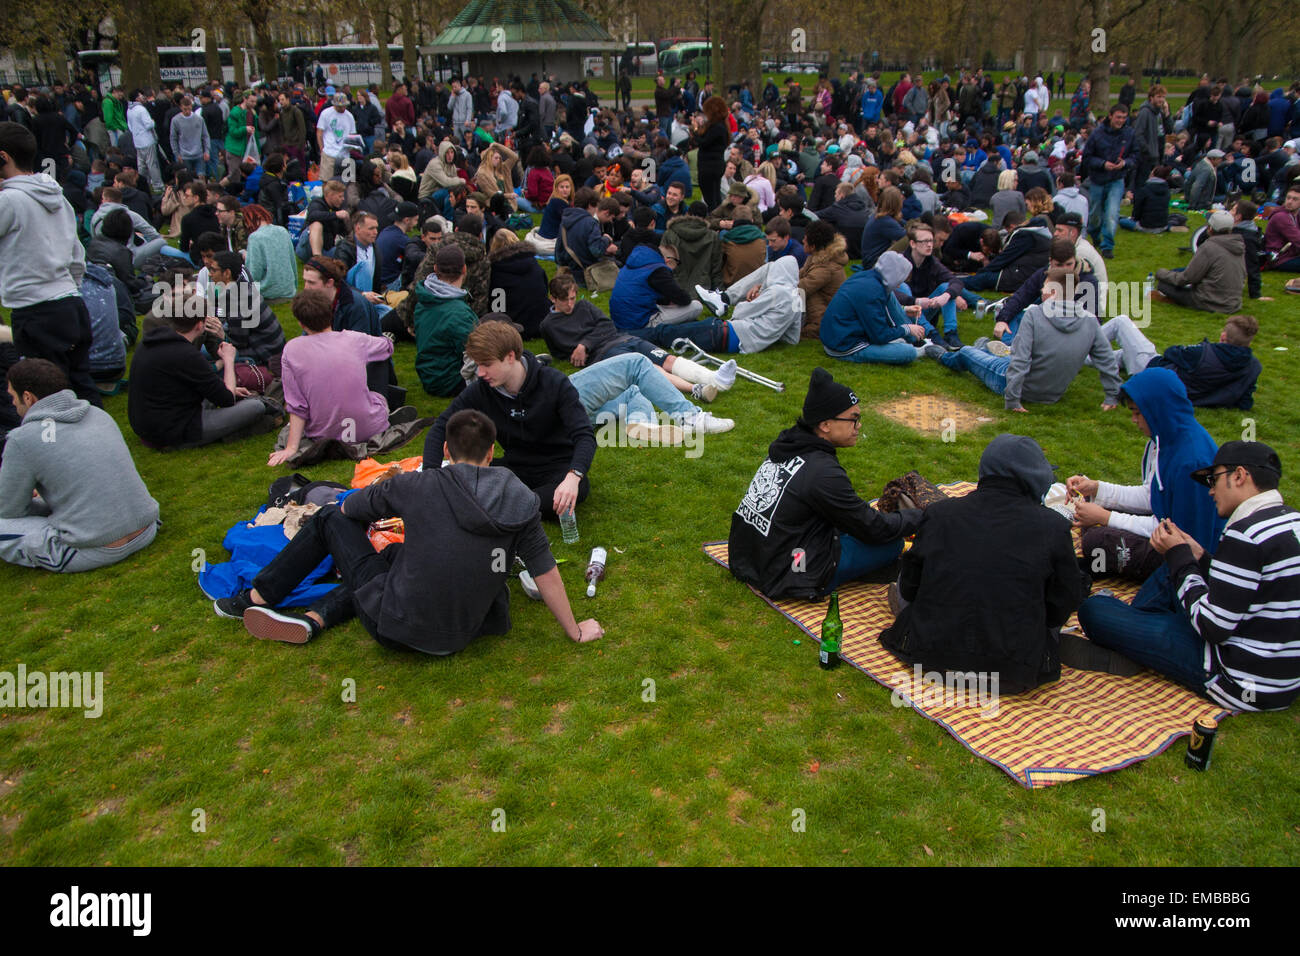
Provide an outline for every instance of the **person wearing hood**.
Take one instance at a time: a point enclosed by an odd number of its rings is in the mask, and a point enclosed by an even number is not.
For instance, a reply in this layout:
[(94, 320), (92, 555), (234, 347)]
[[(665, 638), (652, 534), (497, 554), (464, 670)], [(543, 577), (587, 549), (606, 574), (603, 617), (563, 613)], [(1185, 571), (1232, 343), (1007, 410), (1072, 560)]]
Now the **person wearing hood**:
[(1244, 239), (1233, 231), (1233, 216), (1220, 209), (1208, 217), (1209, 232), (1186, 267), (1180, 270), (1156, 269), (1157, 294), (1165, 300), (1199, 310), (1229, 314), (1241, 309), (1243, 288), (1247, 278)]
[(1102, 333), (1110, 342), (1120, 344), (1116, 354), (1128, 376), (1135, 375), (1149, 367), (1160, 367), (1172, 369), (1182, 381), (1192, 404), (1199, 407), (1233, 407), (1249, 411), (1253, 406), (1253, 393), (1263, 366), (1249, 347), (1258, 331), (1258, 322), (1252, 315), (1229, 316), (1215, 343), (1205, 339), (1194, 345), (1170, 346), (1161, 354), (1129, 317), (1120, 314), (1102, 326)]
[(1054, 186), (1052, 174), (1041, 166), (1039, 154), (1032, 150), (1028, 150), (1022, 155), (1017, 173), (1017, 183), (1016, 188), (1023, 194), (1028, 193), (1030, 189), (1037, 187), (1042, 188), (1050, 195), (1054, 192)]
[(1090, 597), (1079, 608), (1079, 620), (1089, 640), (1073, 639), (1084, 669), (1117, 672), (1116, 663), (1148, 666), (1226, 708), (1254, 712), (1286, 709), (1300, 694), (1300, 658), (1293, 652), (1297, 635), (1295, 614), (1286, 612), (1300, 605), (1300, 580), (1293, 571), (1300, 562), (1300, 514), (1286, 505), (1278, 489), (1282, 471), (1281, 459), (1270, 446), (1254, 441), (1232, 441), (1219, 448), (1210, 465), (1193, 471), (1190, 478), (1205, 487), (1225, 530), (1214, 554), (1170, 520), (1161, 521), (1150, 542), (1170, 580), (1170, 587), (1155, 600), (1144, 601), (1141, 591), (1131, 606), (1109, 596)]
[(916, 360), (927, 337), (936, 342), (942, 342), (941, 334), (926, 320), (919, 305), (902, 306), (895, 293), (911, 273), (913, 264), (901, 254), (887, 251), (879, 257), (874, 268), (855, 273), (842, 284), (831, 300), (822, 318), (819, 334), (824, 349), (831, 357), (854, 362), (905, 365)]
[(1006, 169), (1000, 156), (994, 155), (987, 158), (976, 170), (970, 182), (970, 201), (973, 206), (985, 208), (990, 206), (994, 194), (999, 188), (999, 177)]
[(417, 350), (416, 371), (426, 392), (436, 396), (456, 396), (466, 385), (460, 373), (467, 337), (477, 324), (477, 316), (467, 303), (463, 286), (467, 273), (465, 255), (459, 246), (445, 243), (437, 247), (434, 272), (415, 286), (414, 332)]
[(457, 147), (447, 138), (439, 143), (436, 155), (431, 159), (421, 175), (418, 192), (418, 200), (430, 199), (436, 208), (440, 209), (450, 189), (464, 182), (458, 174), (455, 162)]
[(861, 258), (861, 238), (871, 215), (865, 202), (855, 184), (842, 182), (835, 189), (835, 202), (818, 213), (818, 221), (828, 223), (843, 237), (850, 258)]
[(1218, 448), (1214, 440), (1198, 422), (1182, 381), (1170, 368), (1149, 367), (1126, 381), (1119, 395), (1131, 410), (1133, 422), (1148, 439), (1141, 461), (1142, 485), (1126, 486), (1091, 479), (1084, 475), (1072, 475), (1067, 482), (1068, 491), (1086, 498), (1075, 504), (1075, 524), (1084, 531), (1081, 540), (1082, 553), (1096, 572), (1148, 579), (1133, 604), (1137, 607), (1157, 599), (1166, 582), (1158, 579), (1158, 559), (1152, 555), (1149, 540), (1160, 522), (1168, 518), (1194, 538), (1200, 546), (1212, 551), (1224, 526), (1212, 503), (1193, 479), (1192, 472), (1211, 463)]
[[(510, 632), (508, 580), (515, 556), (524, 562), (549, 609), (570, 639), (581, 644), (599, 639), (604, 632), (594, 619), (576, 621), (539, 519), (537, 497), (506, 469), (492, 467), (497, 429), (481, 412), (469, 410), (448, 417), (437, 458), (451, 461), (447, 467), (408, 472), (346, 495), (341, 504), (329, 504), (310, 517), (286, 546), (254, 579), (252, 588), (213, 603), (218, 616), (240, 620), (255, 637), (300, 645), (355, 616), (376, 641), (389, 650), (412, 650), (436, 656), (455, 654), (480, 636)], [(275, 609), (323, 560), (332, 557), (344, 581), (301, 614)], [(373, 520), (401, 518), (406, 529), (405, 542), (375, 552), (366, 531)]]
[(731, 308), (731, 317), (722, 321), (726, 334), (726, 353), (755, 353), (781, 340), (792, 345), (799, 343), (804, 299), (798, 294), (799, 264), (792, 256), (784, 256), (767, 262), (719, 292), (696, 285), (695, 295), (721, 320)]
[(881, 644), (902, 660), (929, 671), (955, 671), (988, 677), (993, 693), (1020, 693), (1060, 678), (1059, 631), (1086, 595), (1087, 583), (1077, 564), (1069, 522), (1041, 504), (1055, 476), (1040, 446), (1032, 438), (1003, 433), (991, 441), (980, 457), (978, 486), (970, 494), (935, 503), (925, 510), (912, 547), (902, 557), (898, 582), (890, 587), (890, 604), (896, 608), (894, 623), (880, 634)]
[(583, 187), (575, 194), (573, 206), (563, 211), (561, 217), (560, 238), (555, 247), (556, 263), (572, 269), (579, 284), (585, 286), (585, 269), (604, 257), (613, 256), (618, 250), (618, 245), (603, 231), (617, 216), (620, 210), (619, 202), (613, 197), (598, 199), (595, 190)]
[(94, 338), (89, 313), (79, 294), (86, 253), (77, 235), (75, 216), (59, 185), (49, 176), (32, 174), (37, 145), (32, 133), (17, 123), (0, 123), (0, 306), (10, 310), (15, 348), (26, 358), (46, 358), (64, 370), (76, 395), (99, 408), (103, 404), (89, 369), (89, 351)]
[(915, 532), (921, 521), (921, 511), (906, 509), (890, 514), (879, 513), (857, 494), (844, 467), (837, 459), (837, 449), (855, 447), (861, 434), (862, 411), (856, 394), (820, 367), (813, 370), (800, 418), (774, 440), (732, 517), (729, 535), (729, 566), (732, 574), (773, 600), (790, 599), (819, 600), (846, 583), (895, 561), (902, 551), (902, 539)]
[(75, 396), (62, 369), (48, 360), (27, 357), (11, 366), (6, 375), (6, 390), (23, 422), (8, 432), (0, 465), (0, 559), (12, 564), (65, 573), (85, 571), (113, 564), (150, 545), (158, 529), (159, 507), (139, 476), (117, 424), (110, 415)]
[(486, 414), (497, 428), (497, 437), (504, 451), (501, 463), (538, 495), (543, 518), (550, 519), (573, 511), (590, 493), (589, 473), (596, 450), (595, 432), (575, 388), (562, 371), (541, 364), (533, 354), (523, 349), (521, 337), (511, 322), (487, 321), (474, 330), (465, 343), (465, 353), (476, 365), (476, 378), (453, 401), (429, 430), (424, 449), (425, 470), (436, 470), (443, 454), (442, 445), (450, 418), (463, 408), (473, 408)]
[(810, 225), (805, 236), (807, 258), (800, 270), (798, 287), (803, 296), (804, 307), (801, 339), (818, 339), (821, 322), (827, 307), (845, 280), (845, 268), (850, 260), (845, 237), (835, 231), (834, 227), (823, 219)]
[(954, 371), (968, 371), (976, 375), (990, 390), (1003, 395), (1006, 410), (1025, 413), (1024, 403), (1053, 404), (1060, 399), (1090, 356), (1100, 376), (1103, 388), (1102, 411), (1116, 409), (1121, 382), (1114, 350), (1102, 334), (1095, 318), (1064, 293), (1074, 274), (1065, 268), (1055, 267), (1048, 270), (1042, 292), (1042, 303), (1026, 309), (1008, 356), (993, 355), (983, 347), (985, 339), (954, 352), (937, 345), (926, 345), (923, 351)]

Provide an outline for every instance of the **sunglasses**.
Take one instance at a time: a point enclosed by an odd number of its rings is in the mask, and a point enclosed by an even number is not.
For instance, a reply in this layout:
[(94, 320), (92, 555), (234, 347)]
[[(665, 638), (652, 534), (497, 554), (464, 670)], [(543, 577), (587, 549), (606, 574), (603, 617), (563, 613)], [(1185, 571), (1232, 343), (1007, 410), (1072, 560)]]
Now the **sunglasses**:
[(1231, 474), (1237, 469), (1234, 467), (1219, 471), (1212, 471), (1208, 473), (1194, 476), (1197, 481), (1208, 488), (1213, 488), (1221, 477)]

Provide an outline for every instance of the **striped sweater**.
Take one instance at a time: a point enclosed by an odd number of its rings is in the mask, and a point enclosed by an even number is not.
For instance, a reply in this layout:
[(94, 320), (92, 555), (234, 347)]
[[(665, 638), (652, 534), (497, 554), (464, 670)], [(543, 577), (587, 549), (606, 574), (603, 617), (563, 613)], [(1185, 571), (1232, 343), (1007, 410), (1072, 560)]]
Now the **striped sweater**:
[(1204, 667), (1210, 676), (1204, 691), (1214, 701), (1240, 711), (1284, 710), (1300, 693), (1300, 513), (1284, 504), (1277, 490), (1258, 495), (1237, 510), (1247, 512), (1227, 525), (1213, 559), (1207, 552), (1199, 565), (1188, 546), (1175, 547), (1165, 555), (1178, 596), (1195, 629), (1206, 642)]

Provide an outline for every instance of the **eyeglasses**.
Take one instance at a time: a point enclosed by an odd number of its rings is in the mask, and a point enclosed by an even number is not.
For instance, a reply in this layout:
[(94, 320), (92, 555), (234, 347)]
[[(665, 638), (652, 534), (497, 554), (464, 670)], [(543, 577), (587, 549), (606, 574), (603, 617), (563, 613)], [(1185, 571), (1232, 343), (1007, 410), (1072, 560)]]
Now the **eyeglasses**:
[(1221, 477), (1231, 474), (1237, 469), (1229, 468), (1222, 471), (1214, 472), (1200, 476), (1199, 479), (1206, 487), (1213, 488)]
[(856, 417), (837, 417), (828, 419), (832, 421), (847, 422), (852, 423), (855, 428), (861, 428), (862, 417), (860, 415)]

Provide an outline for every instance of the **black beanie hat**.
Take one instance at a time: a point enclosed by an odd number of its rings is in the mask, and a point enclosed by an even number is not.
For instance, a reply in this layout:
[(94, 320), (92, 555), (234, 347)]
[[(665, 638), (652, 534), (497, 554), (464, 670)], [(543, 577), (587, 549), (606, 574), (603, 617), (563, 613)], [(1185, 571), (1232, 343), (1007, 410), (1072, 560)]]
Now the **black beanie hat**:
[(831, 374), (821, 367), (817, 367), (812, 372), (808, 391), (803, 405), (802, 422), (809, 427), (814, 427), (820, 422), (837, 417), (845, 410), (857, 405), (859, 401), (855, 393), (845, 385), (835, 382)]

